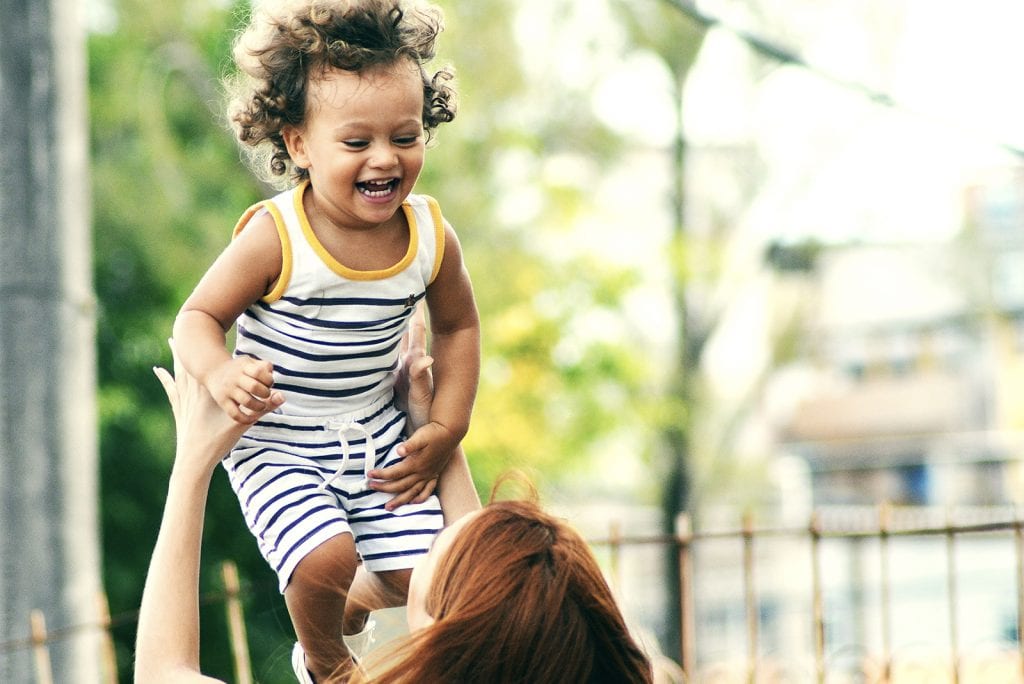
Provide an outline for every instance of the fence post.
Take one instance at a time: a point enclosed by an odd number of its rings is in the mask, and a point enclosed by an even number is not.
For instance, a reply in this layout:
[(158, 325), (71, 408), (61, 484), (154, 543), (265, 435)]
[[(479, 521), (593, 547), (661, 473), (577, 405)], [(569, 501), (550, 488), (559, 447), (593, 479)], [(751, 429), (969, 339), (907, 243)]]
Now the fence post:
[(48, 637), (44, 613), (39, 610), (32, 610), (30, 614), (31, 636), (35, 665), (37, 684), (53, 684), (53, 677), (50, 656), (47, 643)]
[(222, 573), (226, 594), (226, 606), (229, 634), (234, 662), (235, 675), (237, 684), (252, 684), (251, 662), (247, 642), (247, 638), (241, 602), (239, 597), (240, 591), (240, 584), (236, 563), (226, 560), (222, 565)]
[(891, 605), (890, 547), (891, 507), (889, 503), (882, 503), (879, 507), (879, 551), (880, 573), (880, 609), (882, 652), (882, 672), (881, 683), (886, 684), (891, 681), (892, 669)]
[(1024, 682), (1024, 522), (1021, 518), (1020, 511), (1016, 510), (1014, 529), (1016, 556), (1016, 566), (1017, 574), (1016, 578), (1017, 590), (1017, 622), (1018, 664), (1020, 677)]
[(815, 663), (816, 667), (816, 680), (819, 684), (823, 684), (826, 678), (823, 590), (820, 553), (821, 531), (821, 524), (819, 512), (813, 512), (810, 521), (809, 530), (811, 545), (812, 567), (812, 613)]
[(743, 564), (743, 577), (745, 604), (745, 610), (747, 621), (748, 653), (747, 679), (750, 684), (755, 683), (758, 664), (759, 638), (759, 614), (754, 575), (755, 575), (753, 516), (748, 510), (742, 518)]
[(695, 671), (695, 608), (693, 598), (693, 581), (692, 548), (693, 534), (690, 518), (686, 513), (680, 513), (675, 520), (676, 540), (680, 573), (680, 641), (680, 660), (686, 681), (694, 681)]
[(609, 535), (610, 571), (613, 590), (618, 594), (621, 590), (621, 568), (620, 570), (622, 541), (621, 524), (617, 519), (612, 519), (609, 524)]
[(957, 610), (958, 602), (955, 549), (955, 532), (953, 527), (952, 514), (948, 512), (946, 523), (947, 582), (949, 619), (950, 623), (950, 642), (952, 663), (952, 684), (959, 684), (960, 678), (959, 632), (957, 624)]
[(103, 681), (107, 684), (118, 684), (118, 677), (116, 653), (111, 633), (112, 623), (109, 608), (109, 602), (106, 593), (101, 591), (97, 596), (98, 613), (100, 622), (99, 626), (102, 631), (101, 644), (100, 664)]

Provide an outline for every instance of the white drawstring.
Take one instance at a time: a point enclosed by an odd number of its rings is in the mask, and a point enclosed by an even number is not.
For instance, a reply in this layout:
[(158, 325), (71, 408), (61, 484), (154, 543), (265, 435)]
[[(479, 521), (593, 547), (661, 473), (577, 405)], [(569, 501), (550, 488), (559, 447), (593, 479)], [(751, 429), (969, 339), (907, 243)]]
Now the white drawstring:
[(336, 431), (342, 451), (342, 462), (332, 475), (321, 483), (317, 488), (322, 491), (326, 491), (331, 482), (342, 477), (348, 465), (350, 448), (346, 433), (351, 430), (361, 432), (365, 437), (364, 466), (364, 476), (361, 481), (347, 487), (341, 485), (339, 489), (351, 494), (368, 488), (369, 478), (369, 473), (375, 465), (375, 447), (372, 434), (365, 426), (358, 422), (351, 420), (329, 419), (324, 426), (326, 430)]

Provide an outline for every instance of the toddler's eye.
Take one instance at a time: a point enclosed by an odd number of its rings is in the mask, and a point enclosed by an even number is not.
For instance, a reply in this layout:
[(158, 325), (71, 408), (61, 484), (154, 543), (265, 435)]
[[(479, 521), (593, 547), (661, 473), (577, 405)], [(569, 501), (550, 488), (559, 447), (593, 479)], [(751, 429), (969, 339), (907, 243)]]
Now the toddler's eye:
[(367, 147), (369, 143), (365, 140), (355, 139), (350, 140), (346, 140), (342, 141), (345, 146), (351, 149), (363, 149)]
[(394, 143), (401, 146), (408, 146), (415, 145), (419, 139), (418, 134), (413, 136), (402, 136), (394, 139)]

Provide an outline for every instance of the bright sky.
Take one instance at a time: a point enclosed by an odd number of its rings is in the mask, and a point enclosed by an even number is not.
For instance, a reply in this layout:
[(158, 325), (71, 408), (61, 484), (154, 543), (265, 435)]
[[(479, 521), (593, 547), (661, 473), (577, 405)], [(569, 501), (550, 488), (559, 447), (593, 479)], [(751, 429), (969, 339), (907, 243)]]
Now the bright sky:
[[(960, 227), (962, 189), (985, 171), (1016, 159), (998, 147), (1000, 143), (1024, 148), (1024, 88), (1019, 88), (1019, 65), (1024, 63), (1024, 43), (1017, 34), (1024, 23), (1024, 3), (986, 0), (966, 4), (940, 0), (917, 0), (853, 3), (836, 0), (776, 0), (772, 2), (708, 0), (699, 4), (702, 11), (797, 53), (825, 75), (890, 94), (901, 106), (893, 108), (872, 104), (863, 94), (796, 66), (771, 68), (772, 62), (753, 58), (750, 48), (726, 29), (711, 30), (687, 87), (686, 133), (692, 144), (753, 144), (765, 166), (762, 192), (750, 218), (761, 237), (817, 237), (829, 240), (903, 241), (948, 237)], [(622, 38), (604, 1), (594, 0), (568, 17), (555, 17), (556, 4), (529, 0), (522, 4), (522, 26), (528, 66), (557, 71), (564, 82), (578, 82), (603, 72), (592, 97), (598, 115), (641, 147), (666, 147), (674, 132), (665, 68), (654, 58), (642, 55), (621, 58)]]
[[(985, 170), (1015, 161), (995, 143), (1012, 144), (1024, 149), (1024, 89), (1017, 87), (1024, 48), (1017, 31), (1024, 22), (1024, 3), (984, 0), (972, 4), (909, 0), (871, 16), (872, 3), (815, 2), (817, 21), (796, 21), (808, 3), (800, 0), (773, 1), (772, 29), (749, 19), (741, 27), (788, 47), (827, 74), (889, 93), (903, 108), (889, 108), (871, 104), (863, 96), (798, 67), (780, 67), (755, 83), (749, 50), (732, 35), (720, 30), (712, 32), (689, 86), (687, 127), (690, 139), (717, 142), (754, 140), (767, 166), (757, 233), (796, 238), (812, 235), (828, 240), (902, 241), (947, 237), (960, 228), (962, 189)], [(725, 15), (728, 3), (721, 0), (700, 4), (706, 12)]]
[[(1024, 3), (986, 0), (965, 4), (942, 0), (863, 1), (823, 0), (704, 0), (700, 10), (790, 50), (828, 76), (890, 94), (902, 107), (880, 107), (856, 90), (796, 66), (780, 66), (758, 56), (728, 29), (711, 30), (686, 87), (686, 134), (692, 147), (736, 146), (750, 150), (750, 166), (755, 168), (753, 200), (730, 218), (739, 238), (729, 265), (737, 281), (719, 338), (742, 340), (743, 354), (731, 343), (711, 351), (711, 364), (738, 390), (766, 362), (768, 350), (749, 344), (763, 324), (768, 290), (757, 276), (764, 244), (774, 239), (882, 242), (945, 240), (962, 227), (964, 189), (989, 171), (1021, 160), (999, 148), (998, 142), (1024, 148), (1024, 89), (1018, 86), (1024, 46), (1017, 33), (1024, 24)], [(594, 251), (607, 258), (646, 267), (649, 284), (627, 308), (640, 320), (671, 320), (662, 255), (667, 231), (667, 149), (673, 134), (672, 107), (665, 68), (649, 55), (621, 56), (622, 39), (603, 0), (591, 0), (567, 17), (556, 17), (557, 3), (523, 0), (520, 28), (528, 65), (540, 73), (554, 69), (565, 82), (580, 82), (601, 73), (591, 97), (598, 116), (634, 143), (623, 167), (604, 177), (594, 191), (594, 211), (583, 226), (559, 236), (561, 247)], [(728, 195), (736, 177), (691, 178), (690, 192), (696, 197)], [(645, 328), (655, 348), (671, 343), (671, 328)], [(696, 230), (708, 209), (700, 199), (691, 202)]]

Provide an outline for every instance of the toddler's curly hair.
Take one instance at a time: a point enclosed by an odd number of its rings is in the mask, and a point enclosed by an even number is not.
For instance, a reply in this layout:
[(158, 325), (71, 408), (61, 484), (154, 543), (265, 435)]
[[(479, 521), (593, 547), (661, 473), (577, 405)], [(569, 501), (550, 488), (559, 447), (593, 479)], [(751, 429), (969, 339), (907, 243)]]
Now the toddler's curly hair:
[(281, 130), (288, 126), (301, 126), (305, 119), (307, 87), (310, 80), (331, 67), (356, 72), (408, 58), (420, 68), (424, 92), (423, 125), (428, 138), (437, 126), (454, 118), (458, 99), (451, 83), (455, 73), (447, 66), (429, 76), (424, 65), (434, 57), (436, 37), (444, 29), (441, 9), (429, 4), (412, 4), (398, 0), (265, 0), (253, 12), (250, 23), (235, 41), (233, 54), (238, 73), (224, 80), (229, 94), (228, 117), (256, 173), (279, 185), (283, 176), (296, 183), (308, 177), (308, 170), (295, 166), (286, 149)]

